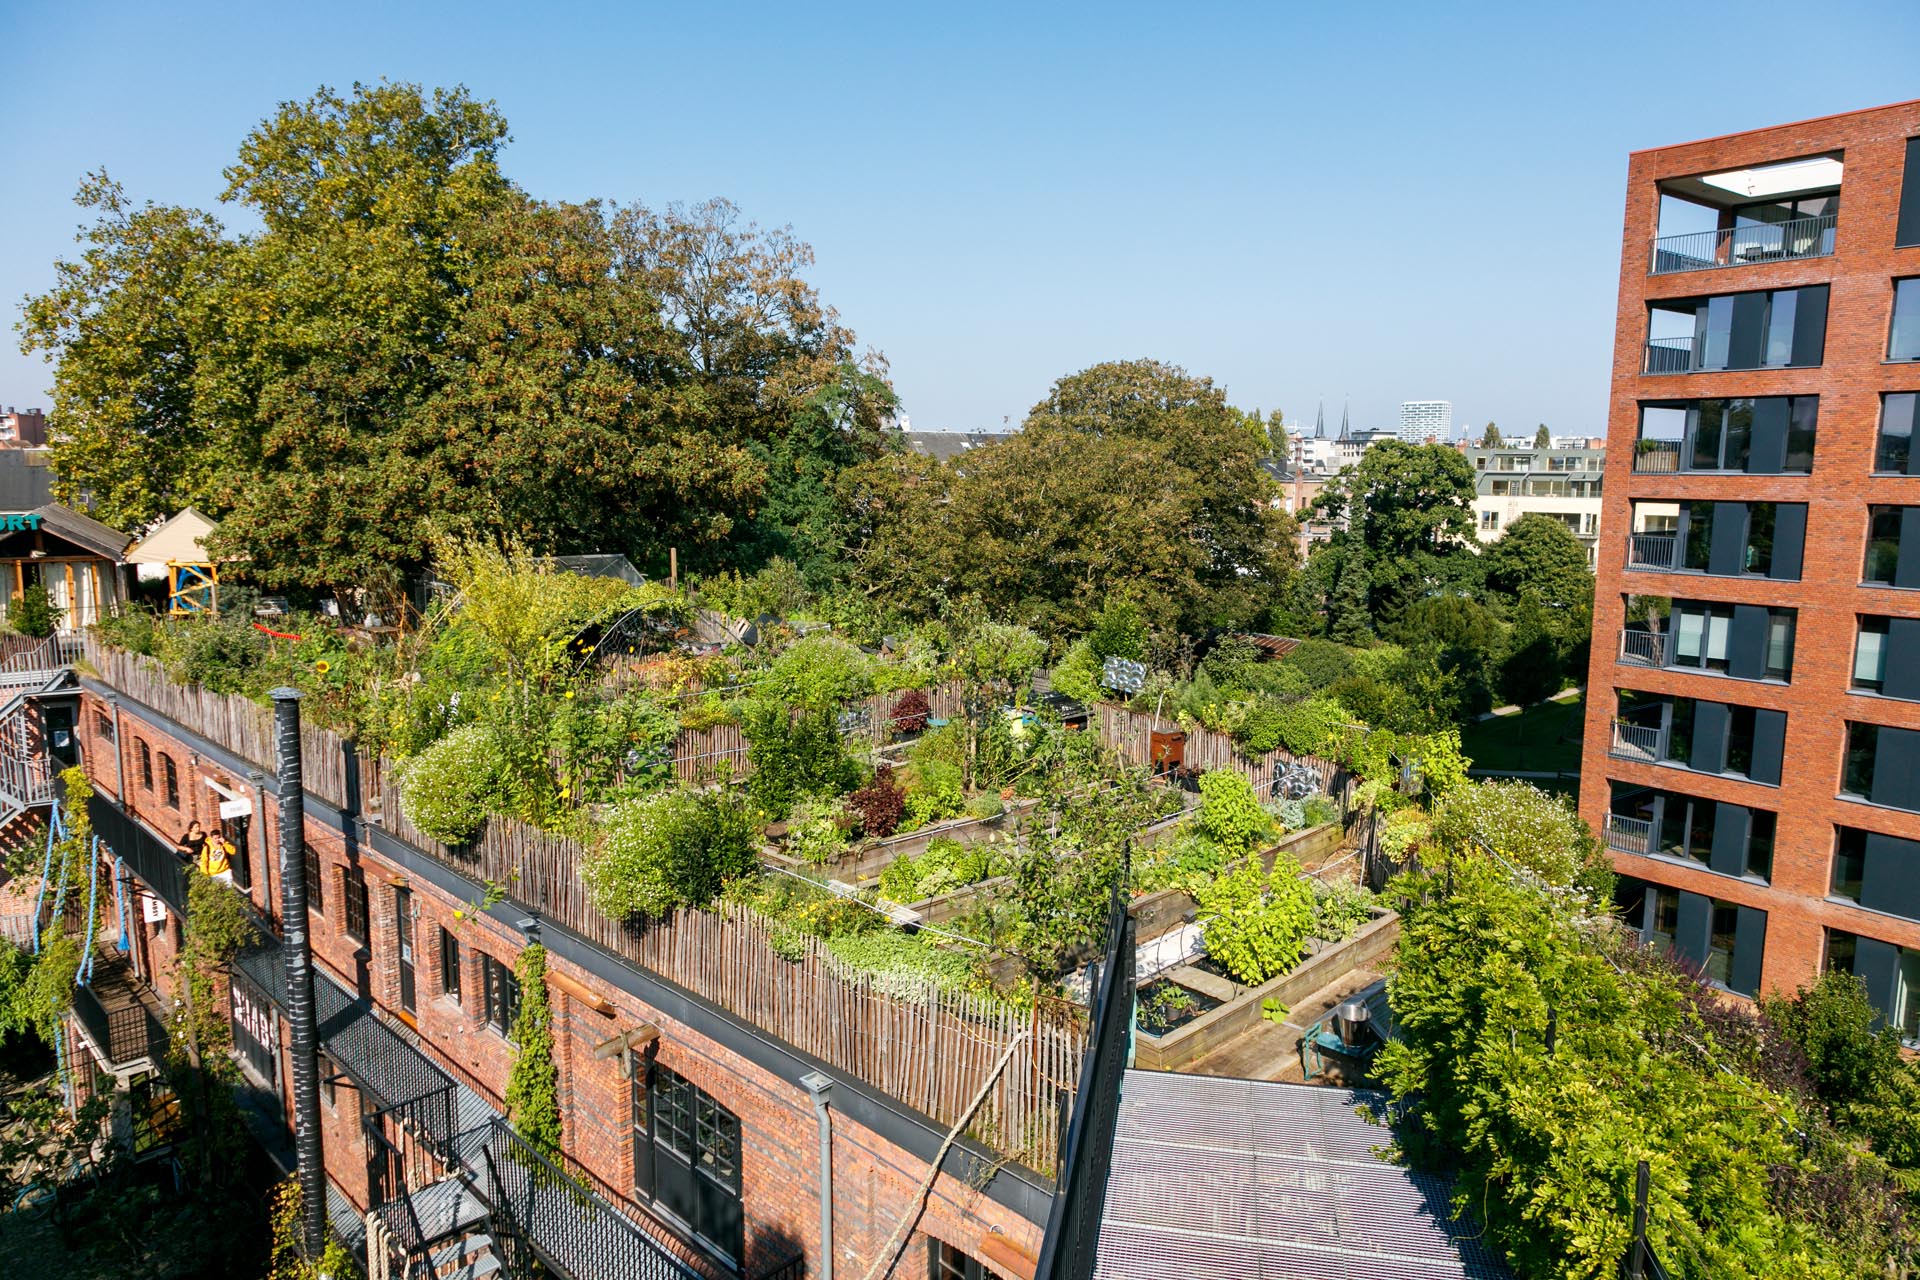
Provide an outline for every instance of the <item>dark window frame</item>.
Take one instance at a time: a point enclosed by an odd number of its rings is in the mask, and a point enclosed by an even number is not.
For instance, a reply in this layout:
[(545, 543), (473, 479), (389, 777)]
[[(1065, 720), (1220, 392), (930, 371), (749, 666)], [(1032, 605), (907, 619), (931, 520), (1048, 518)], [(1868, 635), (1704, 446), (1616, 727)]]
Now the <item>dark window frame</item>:
[(462, 982), (460, 945), (457, 935), (443, 925), (438, 927), (440, 973), (440, 995), (452, 998), (457, 1004), (462, 1002)]
[(177, 765), (170, 753), (162, 752), (160, 756), (163, 788), (162, 793), (162, 803), (167, 807), (178, 810), (180, 806), (179, 776)]
[(310, 914), (325, 918), (325, 896), (324, 892), (325, 876), (324, 863), (316, 850), (307, 845), (304, 863), (304, 876), (307, 898), (307, 907)]
[(520, 984), (512, 966), (483, 951), (475, 951), (480, 963), (482, 981), (483, 1013), (482, 1021), (509, 1042), (513, 1042), (513, 1031), (522, 999)]
[(347, 937), (364, 947), (370, 944), (370, 918), (367, 883), (364, 868), (348, 865), (342, 869), (343, 928)]
[[(1886, 356), (1886, 361), (1902, 363), (1920, 362), (1920, 277), (1895, 278), (1893, 285)], [(1896, 346), (1904, 339), (1908, 345), (1903, 348)]]
[(137, 755), (142, 789), (150, 793), (154, 791), (155, 787), (152, 750), (147, 742), (143, 739), (136, 738)]
[(97, 735), (107, 743), (112, 744), (116, 743), (116, 737), (112, 718), (107, 712), (96, 708), (96, 727)]

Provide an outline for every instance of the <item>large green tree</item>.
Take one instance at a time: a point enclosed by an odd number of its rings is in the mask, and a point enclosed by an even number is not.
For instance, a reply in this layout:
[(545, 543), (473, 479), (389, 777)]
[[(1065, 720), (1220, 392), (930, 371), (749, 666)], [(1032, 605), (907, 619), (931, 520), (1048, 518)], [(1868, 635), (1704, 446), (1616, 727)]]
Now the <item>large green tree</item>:
[(1485, 582), (1489, 592), (1514, 602), (1529, 594), (1553, 609), (1591, 606), (1595, 578), (1588, 566), (1588, 551), (1560, 519), (1536, 512), (1523, 515), (1482, 553), (1485, 570)]
[(619, 551), (662, 568), (670, 545), (693, 567), (795, 548), (737, 534), (761, 517), (806, 548), (830, 544), (838, 529), (813, 513), (833, 471), (883, 451), (881, 419), (894, 403), (879, 366), (855, 361), (852, 336), (800, 275), (811, 254), (786, 232), (763, 232), (722, 201), (667, 211), (543, 202), (514, 186), (498, 167), (507, 122), (467, 92), (382, 83), (285, 104), (242, 143), (223, 198), (249, 212), (260, 230), (233, 237), (203, 213), (132, 205), (103, 175), (87, 181), (80, 202), (97, 214), (78, 259), (58, 264), (55, 289), (28, 301), (22, 345), (59, 360), (52, 427), (60, 475), (104, 519), (131, 528), (194, 502), (223, 522), (219, 541), (263, 584), (324, 590), (394, 586), (443, 529), (512, 536), (538, 552)]
[(1314, 500), (1317, 516), (1339, 527), (1330, 548), (1347, 563), (1330, 579), (1350, 594), (1358, 577), (1347, 565), (1358, 564), (1365, 570), (1368, 609), (1376, 629), (1394, 626), (1410, 604), (1437, 589), (1455, 586), (1471, 574), (1471, 554), (1465, 547), (1473, 535), (1474, 470), (1463, 455), (1451, 446), (1386, 440), (1369, 447), (1358, 463), (1341, 471)]
[(1101, 364), (1058, 381), (1015, 436), (945, 464), (907, 456), (852, 472), (844, 492), (860, 528), (857, 577), (870, 593), (910, 616), (932, 616), (945, 600), (974, 596), (994, 612), (1054, 636), (1084, 630), (1110, 594), (1132, 601), (1150, 624), (1187, 630), (1247, 623), (1268, 605), (1293, 563), (1293, 522), (1273, 501), (1273, 483), (1261, 465), (1269, 445), (1264, 425), (1229, 406), (1211, 381), (1157, 361)]

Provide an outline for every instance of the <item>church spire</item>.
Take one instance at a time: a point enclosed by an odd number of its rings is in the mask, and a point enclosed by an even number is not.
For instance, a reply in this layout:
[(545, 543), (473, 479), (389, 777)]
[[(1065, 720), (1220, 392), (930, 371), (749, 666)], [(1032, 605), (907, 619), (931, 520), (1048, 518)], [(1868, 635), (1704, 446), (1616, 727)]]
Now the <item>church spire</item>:
[(1348, 403), (1343, 400), (1343, 408), (1339, 439), (1344, 441), (1350, 439), (1349, 410)]
[(1314, 433), (1315, 438), (1324, 438), (1324, 399), (1322, 398), (1317, 409)]

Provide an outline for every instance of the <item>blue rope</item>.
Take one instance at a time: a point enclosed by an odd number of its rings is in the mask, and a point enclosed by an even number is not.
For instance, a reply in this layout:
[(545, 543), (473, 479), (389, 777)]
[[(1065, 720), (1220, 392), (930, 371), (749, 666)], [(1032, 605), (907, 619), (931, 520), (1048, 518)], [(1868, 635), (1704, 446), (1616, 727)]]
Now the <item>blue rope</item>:
[(31, 926), (31, 935), (34, 953), (38, 954), (41, 948), (41, 940), (39, 922), (42, 911), (48, 879), (51, 873), (52, 855), (56, 840), (56, 829), (60, 821), (60, 805), (55, 801), (50, 811), (50, 819), (48, 824), (47, 845)]
[(95, 937), (97, 930), (97, 906), (98, 872), (100, 863), (99, 850), (99, 836), (93, 835), (90, 847), (90, 875), (87, 932), (82, 961), (76, 980), (76, 986), (89, 984), (93, 973)]
[(114, 883), (119, 927), (118, 947), (124, 953), (131, 953), (125, 886), (124, 859), (115, 855)]

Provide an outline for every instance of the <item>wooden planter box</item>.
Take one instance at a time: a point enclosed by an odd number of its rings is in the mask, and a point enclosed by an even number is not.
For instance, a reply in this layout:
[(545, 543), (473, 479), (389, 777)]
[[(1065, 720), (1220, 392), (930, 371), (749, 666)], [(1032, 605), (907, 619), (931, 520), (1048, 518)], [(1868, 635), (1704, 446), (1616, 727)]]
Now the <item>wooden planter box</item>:
[(1000, 815), (986, 819), (962, 817), (927, 826), (906, 834), (862, 842), (823, 864), (810, 863), (778, 849), (767, 849), (763, 855), (767, 861), (795, 870), (814, 870), (824, 873), (830, 879), (858, 885), (874, 880), (899, 856), (918, 856), (934, 839), (945, 836), (966, 845), (983, 842), (1005, 832), (1017, 818), (1029, 812), (1038, 804), (1038, 800), (1018, 800), (1008, 805)]
[[(1315, 991), (1380, 958), (1393, 948), (1399, 932), (1399, 916), (1384, 911), (1345, 941), (1328, 946), (1304, 959), (1291, 971), (1254, 988), (1240, 988), (1232, 999), (1161, 1038), (1142, 1032), (1136, 1034), (1134, 1065), (1142, 1069), (1176, 1071), (1238, 1036), (1256, 1028), (1262, 1019), (1264, 1001), (1273, 997), (1290, 1008)], [(1220, 980), (1196, 971), (1196, 989), (1206, 989), (1212, 995)], [(1162, 975), (1184, 984), (1179, 968)]]

